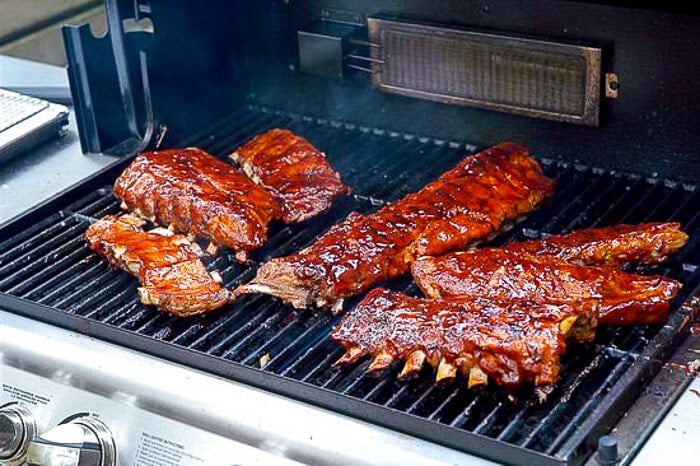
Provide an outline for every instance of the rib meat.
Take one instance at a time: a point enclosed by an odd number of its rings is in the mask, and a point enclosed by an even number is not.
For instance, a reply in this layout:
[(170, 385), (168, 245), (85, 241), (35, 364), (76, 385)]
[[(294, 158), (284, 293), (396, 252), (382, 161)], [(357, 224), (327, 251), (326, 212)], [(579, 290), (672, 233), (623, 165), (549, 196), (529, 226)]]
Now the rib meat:
[(575, 335), (577, 340), (589, 340), (593, 338), (596, 324), (595, 302), (586, 301), (576, 304), (516, 300), (506, 301), (461, 298), (438, 300), (415, 298), (396, 292), (378, 288), (371, 291), (356, 308), (345, 316), (332, 332), (331, 339), (345, 347), (346, 353), (336, 364), (350, 363), (369, 353), (374, 358), (368, 369), (369, 373), (382, 370), (397, 360), (407, 361), (399, 377), (406, 377), (418, 372), (426, 361), (437, 369), (437, 382), (454, 378), (458, 370), (468, 377), (470, 387), (486, 383), (490, 377), (498, 384), (513, 387), (529, 381), (539, 386), (552, 384), (558, 380), (560, 356), (565, 352), (567, 336)]
[(601, 324), (616, 325), (656, 324), (665, 322), (668, 316), (669, 302), (681, 288), (680, 282), (661, 276), (645, 276), (630, 274), (610, 268), (578, 265), (548, 256), (531, 256), (503, 249), (485, 248), (448, 254), (438, 257), (422, 257), (412, 265), (412, 274), (419, 287), (430, 298), (463, 296), (470, 297), (481, 297), (505, 300), (540, 300), (575, 303), (583, 299), (592, 299), (598, 301), (599, 319)]
[(248, 252), (262, 246), (266, 240), (268, 222), (281, 215), (277, 201), (263, 189), (257, 186), (235, 168), (197, 148), (189, 148), (142, 153), (132, 162), (115, 182), (114, 191), (116, 196), (122, 200), (126, 207), (155, 222), (175, 227), (179, 231), (191, 233), (208, 239), (217, 245), (224, 245), (236, 251), (238, 260), (244, 260)]
[(166, 229), (161, 228), (146, 232), (141, 229), (145, 222), (141, 219), (131, 215), (116, 216), (108, 215), (99, 220), (88, 228), (85, 235), (90, 247), (107, 260), (111, 265), (135, 275), (141, 283), (138, 293), (142, 302), (148, 305), (156, 305), (160, 310), (179, 316), (189, 316), (209, 311), (221, 307), (232, 299), (232, 294), (218, 283), (220, 278), (209, 274), (200, 259), (202, 252), (196, 243), (192, 243), (184, 236), (175, 234)]
[(551, 236), (536, 240), (510, 243), (504, 247), (508, 250), (520, 254), (555, 257), (580, 264), (619, 267), (626, 262), (635, 262), (651, 264), (662, 263), (668, 256), (684, 246), (688, 239), (688, 235), (680, 230), (680, 223), (646, 223), (637, 225), (627, 225), (623, 224), (604, 228), (578, 230), (568, 234)]
[(324, 154), (303, 138), (286, 129), (274, 129), (255, 137), (231, 154), (230, 158), (239, 164), (246, 174), (257, 184), (272, 194), (282, 207), (282, 220), (287, 223), (294, 223), (306, 220), (330, 208), (334, 197), (350, 191), (342, 182), (339, 174), (331, 167)]
[(273, 259), (260, 268), (255, 279), (237, 289), (237, 293), (265, 293), (280, 297), (300, 309), (314, 305), (338, 308), (343, 298), (358, 294), (380, 281), (406, 273), (415, 258), (423, 255), (438, 254), (463, 247), (469, 243), (486, 237), (498, 230), (504, 223), (530, 211), (554, 191), (554, 182), (543, 175), (540, 167), (523, 146), (506, 142), (464, 159), (454, 168), (420, 190), (368, 216), (353, 213), (322, 236), (312, 245), (292, 256)]

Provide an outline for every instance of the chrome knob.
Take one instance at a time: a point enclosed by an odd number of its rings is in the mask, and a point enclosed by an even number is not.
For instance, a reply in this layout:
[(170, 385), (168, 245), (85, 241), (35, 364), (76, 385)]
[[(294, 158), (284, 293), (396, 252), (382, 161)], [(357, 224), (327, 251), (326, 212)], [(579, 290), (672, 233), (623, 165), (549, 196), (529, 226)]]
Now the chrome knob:
[(33, 439), (36, 433), (36, 426), (32, 415), (27, 409), (17, 404), (6, 405), (0, 408), (0, 463), (10, 465), (15, 464), (19, 464), (24, 460), (29, 442)]
[(27, 452), (27, 465), (32, 466), (116, 466), (116, 447), (111, 433), (104, 423), (94, 418), (88, 417), (79, 417), (67, 423), (59, 425), (52, 429), (40, 435), (30, 442)]

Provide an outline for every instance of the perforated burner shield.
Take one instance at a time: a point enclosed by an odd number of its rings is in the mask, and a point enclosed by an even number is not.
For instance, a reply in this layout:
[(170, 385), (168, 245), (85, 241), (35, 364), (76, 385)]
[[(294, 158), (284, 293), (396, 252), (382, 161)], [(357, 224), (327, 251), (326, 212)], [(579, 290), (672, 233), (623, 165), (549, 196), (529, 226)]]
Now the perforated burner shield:
[(601, 49), (542, 40), (447, 28), (415, 23), (374, 18), (368, 18), (370, 41), (379, 47), (372, 47), (372, 57), (378, 61), (373, 64), (373, 85), (382, 91), (446, 103), (477, 107), (539, 118), (596, 126), (599, 120), (601, 65)]

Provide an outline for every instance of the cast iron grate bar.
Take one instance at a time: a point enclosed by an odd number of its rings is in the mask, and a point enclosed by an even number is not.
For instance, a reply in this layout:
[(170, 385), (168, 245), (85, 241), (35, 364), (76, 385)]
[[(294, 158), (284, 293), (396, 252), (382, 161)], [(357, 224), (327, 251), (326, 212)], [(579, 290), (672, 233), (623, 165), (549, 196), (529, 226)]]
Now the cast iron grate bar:
[(444, 394), (447, 390), (454, 391), (459, 389), (447, 383), (445, 386), (430, 384), (428, 388), (418, 397), (413, 402), (411, 405), (406, 407), (405, 411), (411, 414), (423, 417), (427, 417), (437, 408), (436, 404), (447, 398)]
[(455, 391), (448, 395), (431, 414), (427, 415), (427, 419), (446, 424), (451, 424), (450, 420), (454, 419), (458, 414), (453, 413), (463, 411), (465, 406), (468, 406), (468, 400), (476, 395), (476, 391), (467, 389), (465, 385), (457, 385)]
[[(541, 454), (544, 463), (581, 462), (580, 452), (571, 450), (572, 438), (581, 437), (575, 448), (586, 448), (587, 434), (575, 432), (578, 426), (594, 423), (600, 406), (612, 406), (632, 367), (643, 367), (645, 355), (656, 354), (683, 325), (681, 305), (686, 298), (694, 295), (700, 283), (699, 257), (700, 217), (696, 207), (700, 201), (699, 191), (693, 186), (594, 169), (543, 158), (544, 170), (559, 181), (556, 196), (520, 223), (513, 224), (490, 242), (496, 245), (584, 227), (609, 225), (621, 222), (678, 220), (692, 236), (687, 248), (663, 266), (642, 268), (644, 273), (661, 273), (684, 281), (683, 296), (676, 300), (670, 323), (663, 327), (601, 328), (594, 344), (573, 346), (562, 360), (562, 380), (542, 404), (530, 388), (518, 391), (512, 400), (496, 386), (468, 389), (462, 375), (453, 383), (436, 387), (432, 369), (425, 367), (413, 381), (398, 382), (399, 364), (394, 364), (378, 377), (364, 373), (370, 362), (366, 357), (350, 367), (332, 367), (344, 351), (327, 336), (340, 317), (324, 312), (296, 311), (274, 299), (262, 296), (245, 296), (222, 310), (189, 319), (177, 319), (140, 304), (136, 296), (137, 279), (108, 267), (87, 249), (82, 236), (89, 223), (104, 215), (121, 211), (109, 188), (117, 172), (104, 177), (86, 194), (66, 197), (52, 214), (38, 220), (0, 243), (0, 291), (120, 330), (127, 346), (133, 333), (156, 341), (166, 357), (170, 348), (180, 348), (230, 365), (232, 374), (241, 365), (286, 378), (286, 383), (303, 382), (367, 404), (378, 409), (389, 409), (429, 423), (431, 429), (413, 433), (441, 441), (429, 432), (460, 432), (463, 439), (451, 446), (469, 449), (466, 440), (471, 433)], [(267, 245), (252, 254), (248, 263), (238, 264), (231, 252), (223, 249), (217, 257), (204, 257), (208, 267), (219, 270), (226, 285), (232, 288), (250, 279), (262, 262), (272, 257), (286, 255), (311, 243), (317, 236), (352, 211), (367, 213), (428, 183), (478, 147), (459, 141), (444, 141), (309, 116), (287, 114), (263, 108), (245, 107), (191, 142), (223, 158), (248, 139), (271, 127), (286, 127), (302, 135), (322, 149), (355, 191), (318, 219), (298, 225), (272, 225)], [(406, 278), (385, 285), (417, 295), (419, 290)]]
[(631, 363), (626, 360), (627, 364), (618, 364), (611, 369), (606, 379), (606, 383), (598, 387), (593, 393), (589, 394), (587, 399), (579, 411), (563, 426), (554, 440), (552, 441), (548, 438), (546, 443), (539, 440), (539, 442), (534, 444), (529, 443), (525, 443), (525, 446), (530, 446), (539, 451), (543, 450), (550, 455), (557, 450), (565, 440), (571, 437), (574, 430), (577, 429), (581, 420), (586, 418), (605, 394), (605, 391), (609, 390), (613, 383), (620, 378)]

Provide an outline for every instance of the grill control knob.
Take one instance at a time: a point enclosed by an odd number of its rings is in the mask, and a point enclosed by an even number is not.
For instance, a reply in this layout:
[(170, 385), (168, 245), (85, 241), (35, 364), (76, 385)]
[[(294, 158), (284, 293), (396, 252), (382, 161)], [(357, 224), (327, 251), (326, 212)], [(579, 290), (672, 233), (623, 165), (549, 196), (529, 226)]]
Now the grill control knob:
[(5, 464), (10, 465), (17, 464), (21, 464), (24, 460), (29, 442), (33, 439), (36, 433), (36, 426), (32, 415), (27, 409), (17, 404), (6, 405), (0, 408), (0, 464)]
[(61, 424), (32, 440), (27, 451), (27, 465), (32, 466), (116, 466), (116, 447), (111, 433), (104, 423), (94, 418), (88, 417), (79, 417), (67, 423)]

